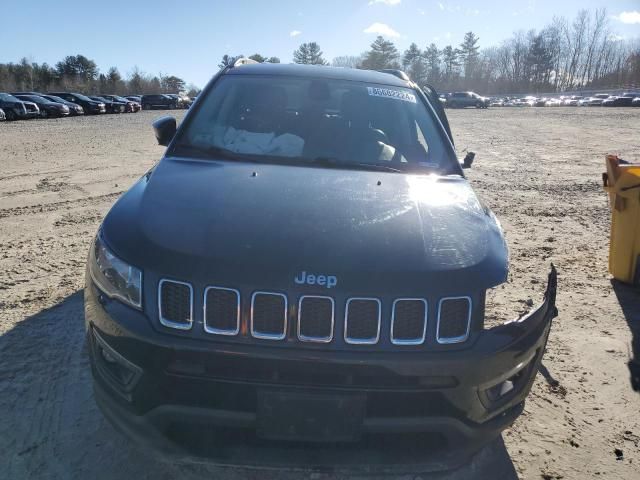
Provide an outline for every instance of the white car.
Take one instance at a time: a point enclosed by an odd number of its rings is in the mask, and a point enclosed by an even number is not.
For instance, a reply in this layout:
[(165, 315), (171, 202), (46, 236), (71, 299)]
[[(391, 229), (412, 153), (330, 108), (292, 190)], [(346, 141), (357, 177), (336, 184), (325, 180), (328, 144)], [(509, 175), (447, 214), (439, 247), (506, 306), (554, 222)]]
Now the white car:
[(582, 96), (574, 95), (575, 96), (568, 97), (564, 99), (563, 104), (565, 106), (578, 106), (578, 102), (583, 98)]

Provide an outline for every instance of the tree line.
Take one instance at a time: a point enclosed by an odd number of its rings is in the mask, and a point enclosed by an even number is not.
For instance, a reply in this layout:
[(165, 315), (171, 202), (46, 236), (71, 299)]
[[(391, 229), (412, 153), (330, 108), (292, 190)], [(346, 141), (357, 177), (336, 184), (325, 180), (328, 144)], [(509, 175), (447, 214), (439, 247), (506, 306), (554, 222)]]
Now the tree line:
[(88, 94), (95, 94), (100, 93), (122, 95), (138, 94), (177, 93), (187, 91), (192, 95), (197, 94), (199, 89), (193, 85), (187, 85), (183, 79), (174, 75), (150, 75), (140, 71), (136, 66), (126, 78), (122, 76), (116, 67), (109, 68), (107, 72), (101, 72), (94, 61), (82, 55), (71, 55), (51, 66), (46, 63), (39, 64), (24, 58), (19, 63), (0, 63), (0, 91), (8, 92), (15, 91), (36, 91), (43, 92), (60, 90), (65, 91), (73, 91)]
[[(581, 10), (571, 22), (564, 17), (554, 17), (551, 23), (539, 30), (518, 31), (499, 45), (480, 49), (479, 37), (472, 32), (467, 32), (459, 46), (447, 45), (440, 50), (434, 42), (422, 48), (414, 42), (402, 54), (391, 40), (378, 36), (367, 51), (359, 55), (335, 57), (330, 64), (337, 67), (372, 69), (404, 69), (417, 84), (430, 84), (441, 91), (472, 90), (487, 94), (504, 93), (548, 93), (587, 88), (611, 88), (634, 87), (640, 89), (640, 41), (624, 41), (612, 32), (606, 9), (596, 9), (595, 11)], [(293, 54), (293, 62), (303, 64), (328, 65), (318, 43), (303, 43)]]
[[(556, 17), (540, 30), (518, 31), (498, 45), (481, 48), (479, 37), (472, 32), (467, 32), (459, 45), (447, 45), (440, 49), (434, 42), (422, 47), (413, 42), (402, 54), (391, 40), (378, 36), (367, 51), (357, 55), (338, 56), (330, 62), (325, 59), (320, 45), (316, 42), (303, 43), (293, 53), (293, 63), (371, 69), (402, 68), (419, 84), (430, 84), (441, 91), (472, 90), (485, 94), (508, 93), (550, 93), (586, 88), (618, 88), (634, 86), (640, 89), (640, 40), (622, 40), (612, 31), (605, 8), (592, 11), (581, 10), (572, 21), (562, 17)], [(71, 55), (51, 66), (46, 63), (39, 64), (23, 58), (19, 63), (0, 63), (0, 91), (42, 91), (65, 90), (91, 94), (96, 93), (134, 94), (141, 93), (174, 93), (186, 91), (192, 96), (200, 90), (193, 85), (186, 85), (184, 80), (174, 75), (149, 75), (136, 68), (124, 78), (115, 66), (101, 73), (94, 61), (82, 55)], [(259, 62), (281, 63), (278, 57), (254, 53), (250, 58)], [(233, 63), (240, 55), (225, 54), (217, 67), (222, 68)]]

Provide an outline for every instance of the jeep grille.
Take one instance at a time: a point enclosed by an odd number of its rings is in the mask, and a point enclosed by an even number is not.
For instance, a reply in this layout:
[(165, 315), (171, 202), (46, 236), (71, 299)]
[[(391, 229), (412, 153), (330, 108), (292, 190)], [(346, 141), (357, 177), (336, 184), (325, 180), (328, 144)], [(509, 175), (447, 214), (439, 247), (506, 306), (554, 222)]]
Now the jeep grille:
[(298, 316), (298, 338), (303, 341), (318, 342), (322, 342), (326, 343), (331, 341), (333, 337), (334, 319), (334, 302), (331, 297), (313, 296), (302, 296), (299, 301)]
[(187, 330), (191, 328), (193, 321), (193, 290), (190, 284), (176, 281), (164, 279), (160, 281), (158, 298), (160, 323), (165, 326), (178, 329)]
[(345, 332), (344, 337), (346, 342), (352, 344), (374, 344), (378, 342), (380, 334), (381, 308), (381, 304), (380, 300), (372, 298), (352, 298), (347, 301), (345, 317)]
[(255, 292), (252, 297), (251, 304), (251, 333), (253, 337), (266, 339), (277, 340), (285, 339), (287, 326), (287, 297), (281, 293), (259, 292)]
[(211, 333), (225, 335), (238, 335), (240, 328), (240, 292), (233, 289), (218, 287), (209, 287), (205, 290), (204, 303), (204, 328), (207, 333)]
[(392, 343), (400, 345), (412, 345), (422, 344), (425, 340), (427, 320), (427, 302), (422, 299), (398, 299), (394, 301), (393, 307), (391, 329), (391, 339)]
[(439, 300), (438, 319), (436, 338), (438, 342), (442, 344), (459, 343), (465, 341), (469, 335), (471, 316), (471, 299), (468, 297), (446, 297)]

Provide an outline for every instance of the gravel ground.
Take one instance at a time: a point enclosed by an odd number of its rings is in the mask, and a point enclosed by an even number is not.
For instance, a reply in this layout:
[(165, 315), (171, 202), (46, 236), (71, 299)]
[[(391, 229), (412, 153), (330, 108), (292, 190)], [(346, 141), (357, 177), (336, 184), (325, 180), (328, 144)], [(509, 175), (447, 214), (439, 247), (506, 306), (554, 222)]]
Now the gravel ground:
[[(477, 152), (475, 164), (468, 174), (473, 185), (503, 223), (510, 249), (511, 265), (509, 282), (497, 292), (498, 312), (515, 316), (540, 299), (550, 262), (559, 270), (558, 318), (552, 329), (547, 352), (522, 417), (503, 436), (460, 471), (419, 478), (512, 478), (535, 479), (583, 478), (640, 479), (640, 394), (631, 390), (627, 363), (631, 354), (632, 330), (640, 343), (640, 293), (612, 283), (607, 273), (609, 211), (601, 183), (605, 153), (615, 153), (640, 163), (640, 109), (562, 108), (497, 109), (448, 112), (459, 152), (468, 149)], [(83, 344), (83, 309), (81, 292), (86, 254), (90, 240), (111, 203), (160, 157), (164, 149), (156, 145), (149, 124), (161, 112), (142, 112), (136, 115), (77, 118), (0, 124), (0, 406), (0, 462), (3, 478), (68, 479), (138, 478), (159, 480), (173, 478), (299, 478), (306, 475), (161, 463), (120, 436), (100, 415), (91, 396), (87, 355)], [(334, 478), (314, 473), (311, 478)]]

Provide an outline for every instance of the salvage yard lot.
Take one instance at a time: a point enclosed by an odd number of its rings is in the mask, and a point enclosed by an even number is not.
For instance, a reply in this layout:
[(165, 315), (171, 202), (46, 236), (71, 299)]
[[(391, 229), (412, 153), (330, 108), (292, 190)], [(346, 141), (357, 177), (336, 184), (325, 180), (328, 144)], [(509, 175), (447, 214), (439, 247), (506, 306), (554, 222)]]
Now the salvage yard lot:
[[(542, 370), (530, 395), (524, 414), (499, 442), (477, 456), (472, 465), (455, 474), (437, 475), (432, 478), (469, 478), (475, 475), (491, 478), (590, 478), (625, 479), (640, 478), (640, 394), (631, 390), (627, 365), (633, 329), (640, 335), (640, 293), (612, 284), (607, 273), (609, 210), (601, 184), (605, 153), (618, 153), (627, 160), (640, 162), (640, 109), (569, 108), (448, 110), (458, 152), (476, 151), (476, 160), (468, 175), (475, 189), (501, 220), (509, 243), (511, 266), (508, 284), (500, 289), (500, 312), (512, 318), (540, 300), (551, 261), (559, 271), (558, 306), (560, 313), (553, 326)], [(82, 285), (87, 248), (108, 206), (160, 157), (164, 149), (156, 145), (149, 123), (163, 113), (145, 111), (135, 115), (77, 118), (0, 124), (0, 405), (0, 463), (5, 478), (152, 478), (156, 480), (168, 478), (298, 478), (302, 475), (162, 464), (124, 439), (99, 415), (90, 390), (88, 361), (83, 343)]]

